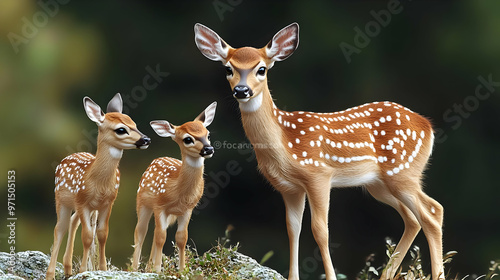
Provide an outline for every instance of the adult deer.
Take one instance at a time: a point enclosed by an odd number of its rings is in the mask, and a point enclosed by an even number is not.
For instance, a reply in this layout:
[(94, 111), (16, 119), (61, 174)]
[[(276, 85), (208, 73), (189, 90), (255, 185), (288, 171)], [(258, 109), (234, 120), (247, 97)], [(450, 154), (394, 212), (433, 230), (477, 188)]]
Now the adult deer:
[(139, 264), (143, 242), (148, 229), (148, 224), (153, 212), (155, 219), (155, 229), (149, 265), (152, 265), (154, 271), (160, 272), (162, 263), (162, 251), (166, 238), (166, 229), (177, 220), (178, 225), (175, 237), (179, 253), (179, 270), (183, 271), (185, 267), (185, 248), (188, 237), (188, 226), (192, 211), (199, 201), (203, 193), (204, 187), (203, 173), (204, 169), (204, 159), (212, 157), (215, 149), (210, 145), (209, 132), (206, 127), (211, 124), (215, 116), (216, 102), (210, 105), (197, 117), (192, 121), (179, 126), (175, 126), (166, 121), (152, 121), (150, 124), (157, 134), (162, 137), (171, 137), (180, 146), (182, 161), (169, 157), (163, 157), (155, 159), (144, 173), (139, 184), (136, 207), (138, 219), (134, 236), (134, 250), (132, 266), (133, 270), (137, 271)]
[(375, 198), (395, 208), (404, 220), (405, 230), (396, 250), (400, 255), (383, 274), (382, 279), (392, 279), (420, 228), (425, 232), (430, 248), (433, 279), (444, 278), (442, 256), (442, 231), (443, 207), (422, 191), (422, 175), (432, 151), (434, 135), (431, 125), (427, 119), (398, 104), (387, 102), (375, 102), (332, 113), (288, 112), (279, 109), (275, 106), (267, 84), (267, 72), (276, 62), (288, 58), (297, 48), (299, 41), (299, 25), (294, 23), (279, 31), (265, 47), (258, 49), (250, 47), (233, 48), (225, 42), (212, 30), (200, 24), (195, 25), (195, 42), (202, 54), (213, 61), (221, 61), (226, 68), (226, 75), (240, 108), (243, 127), (250, 142), (254, 144), (259, 170), (282, 195), (286, 209), (286, 219), (290, 245), (290, 262), (289, 279), (299, 279), (298, 252), (301, 226), (306, 194), (310, 204), (312, 219), (312, 232), (321, 252), (327, 279), (336, 279), (328, 246), (328, 215), (331, 187), (364, 186)]
[[(52, 250), (50, 263), (46, 275), (46, 279), (54, 279), (56, 262), (62, 239), (69, 227), (68, 239), (63, 261), (65, 274), (69, 276), (72, 272), (72, 262), (73, 248), (76, 231), (81, 221), (82, 227), (83, 257), (79, 272), (86, 271), (90, 247), (94, 239), (94, 232), (96, 231), (99, 244), (99, 270), (107, 270), (105, 255), (105, 246), (108, 234), (108, 224), (113, 203), (117, 196), (120, 179), (118, 167), (124, 149), (146, 149), (151, 142), (149, 138), (140, 132), (130, 117), (122, 113), (122, 100), (120, 94), (116, 94), (109, 103), (105, 115), (97, 104), (88, 97), (83, 98), (84, 107), (88, 117), (98, 125), (97, 151), (95, 156), (89, 153), (77, 153), (70, 155), (63, 159), (56, 169), (55, 176), (55, 195), (57, 218), (57, 223), (54, 230), (54, 244)], [(91, 214), (96, 215), (97, 223), (96, 230), (91, 224)]]

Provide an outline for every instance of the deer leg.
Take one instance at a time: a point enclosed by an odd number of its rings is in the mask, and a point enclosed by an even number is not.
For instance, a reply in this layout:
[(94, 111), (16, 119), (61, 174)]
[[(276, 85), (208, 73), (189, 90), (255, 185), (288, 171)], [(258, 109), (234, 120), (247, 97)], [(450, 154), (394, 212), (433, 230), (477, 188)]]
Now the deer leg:
[[(151, 250), (148, 262), (146, 266), (146, 271), (148, 272), (152, 272), (153, 268), (153, 262), (156, 255), (156, 248), (155, 244), (156, 236), (156, 231), (155, 229), (153, 232), (154, 236), (153, 237), (153, 242), (151, 248)], [(156, 227), (154, 228), (156, 229)]]
[(51, 255), (51, 259), (48, 267), (46, 275), (46, 279), (55, 279), (55, 270), (57, 259), (58, 254), (64, 235), (68, 229), (70, 223), (71, 213), (72, 210), (68, 208), (63, 206), (59, 206), (57, 213), (57, 222), (54, 231), (54, 242)]
[(68, 237), (65, 254), (64, 255), (63, 260), (65, 275), (72, 275), (72, 260), (74, 244), (76, 232), (80, 223), (80, 221), (77, 213), (74, 213), (71, 217), (71, 219), (68, 233)]
[(436, 201), (425, 194), (421, 189), (420, 184), (418, 190), (414, 195), (405, 195), (401, 197), (401, 201), (408, 207), (418, 220), (422, 228), (428, 242), (430, 251), (432, 272), (432, 278), (435, 280), (444, 279), (444, 274), (442, 246), (443, 207)]
[(329, 249), (329, 242), (328, 219), (329, 201), (330, 197), (329, 188), (327, 188), (327, 193), (322, 192), (320, 193), (308, 193), (308, 197), (311, 210), (311, 224), (313, 235), (319, 247), (323, 262), (326, 276), (326, 280), (336, 280), (336, 276), (331, 259)]
[(137, 215), (138, 217), (138, 221), (135, 229), (134, 236), (134, 251), (132, 263), (132, 267), (134, 271), (138, 270), (141, 254), (143, 243), (148, 230), (149, 221), (153, 212), (151, 209), (144, 207), (138, 207)]
[(367, 186), (367, 189), (374, 198), (393, 207), (401, 216), (404, 222), (405, 227), (404, 232), (395, 250), (398, 254), (393, 258), (391, 258), (389, 265), (383, 272), (380, 279), (383, 280), (393, 279), (399, 267), (416, 236), (420, 230), (420, 225), (418, 221), (411, 211), (394, 196), (388, 190), (385, 185), (380, 184), (376, 185)]
[(175, 237), (178, 249), (179, 249), (179, 271), (183, 271), (185, 268), (185, 249), (188, 237), (188, 226), (192, 211), (189, 211), (183, 215), (178, 217), (178, 226), (177, 231)]
[(166, 234), (167, 236), (166, 230), (168, 226), (167, 218), (165, 213), (166, 212), (162, 211), (155, 214), (155, 225), (154, 238), (152, 247), (152, 256), (151, 254), (152, 259), (153, 271), (160, 272), (162, 264), (162, 251), (166, 238)]
[(98, 215), (97, 219), (98, 219), (96, 232), (99, 244), (99, 270), (107, 271), (107, 264), (105, 254), (105, 248), (109, 231), (109, 221), (111, 213), (112, 204), (108, 205), (110, 206), (105, 207), (103, 211), (98, 211)]
[(300, 193), (293, 193), (295, 194), (284, 193), (282, 194), (286, 209), (286, 216), (287, 230), (289, 238), (290, 255), (289, 280), (299, 280), (299, 241), (305, 204), (305, 192)]
[(89, 254), (89, 250), (92, 244), (94, 238), (90, 218), (90, 211), (84, 208), (76, 211), (79, 215), (80, 221), (82, 226), (81, 235), (83, 246), (83, 252), (82, 261), (80, 267), (80, 273), (85, 272), (87, 269), (88, 260)]

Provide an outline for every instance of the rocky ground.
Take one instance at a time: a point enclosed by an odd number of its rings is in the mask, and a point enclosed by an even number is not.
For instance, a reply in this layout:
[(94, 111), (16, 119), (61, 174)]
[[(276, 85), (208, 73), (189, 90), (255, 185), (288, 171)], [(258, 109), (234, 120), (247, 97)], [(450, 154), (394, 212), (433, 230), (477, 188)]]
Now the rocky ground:
[[(0, 280), (7, 279), (45, 279), (45, 274), (51, 257), (39, 251), (26, 251), (17, 253), (13, 256), (7, 253), (0, 252)], [(233, 252), (228, 262), (227, 269), (232, 276), (224, 279), (276, 279), (280, 280), (284, 279), (280, 274), (271, 269), (261, 265), (253, 259), (238, 252)], [(90, 271), (72, 276), (68, 280), (84, 279), (89, 280), (93, 279), (97, 280), (106, 279), (179, 279), (177, 277), (152, 273), (144, 273), (123, 271), (117, 269), (108, 271)], [(63, 265), (58, 262), (56, 270), (56, 279), (64, 279)], [(197, 277), (194, 279), (206, 279), (203, 277)]]

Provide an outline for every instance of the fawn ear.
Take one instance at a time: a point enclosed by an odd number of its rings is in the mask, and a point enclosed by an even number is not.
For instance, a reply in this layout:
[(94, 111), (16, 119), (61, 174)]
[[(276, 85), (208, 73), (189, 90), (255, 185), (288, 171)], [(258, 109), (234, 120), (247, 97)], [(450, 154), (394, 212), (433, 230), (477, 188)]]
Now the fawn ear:
[(157, 120), (155, 121), (151, 121), (150, 124), (153, 129), (159, 136), (164, 137), (174, 137), (175, 135), (175, 127), (167, 121), (163, 120)]
[(227, 43), (222, 40), (218, 34), (209, 28), (197, 22), (194, 27), (195, 37), (195, 41), (196, 45), (203, 55), (210, 59), (214, 61), (221, 61), (224, 65), (227, 61), (227, 58), (229, 50), (232, 49)]
[(297, 49), (299, 42), (299, 26), (297, 23), (293, 23), (278, 31), (274, 36), (270, 42), (266, 45), (265, 50), (268, 57), (272, 62), (285, 60), (287, 58)]
[(205, 127), (208, 127), (212, 122), (215, 116), (216, 106), (217, 106), (217, 102), (214, 102), (208, 106), (202, 113), (195, 118), (195, 120), (200, 121), (202, 122)]
[(117, 93), (110, 101), (108, 104), (107, 109), (107, 113), (114, 112), (122, 113), (123, 105), (122, 99), (120, 93)]
[(84, 97), (83, 101), (85, 110), (89, 119), (93, 121), (99, 125), (103, 123), (104, 119), (104, 113), (99, 106), (93, 100), (88, 97)]

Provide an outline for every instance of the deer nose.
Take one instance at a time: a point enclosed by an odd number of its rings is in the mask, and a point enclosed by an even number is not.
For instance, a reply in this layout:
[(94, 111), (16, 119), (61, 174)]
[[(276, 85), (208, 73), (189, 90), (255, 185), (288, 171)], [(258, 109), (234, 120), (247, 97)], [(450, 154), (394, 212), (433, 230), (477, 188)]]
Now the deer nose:
[(201, 156), (204, 157), (211, 157), (214, 153), (214, 148), (211, 146), (204, 146), (200, 153)]
[(149, 137), (145, 136), (143, 136), (135, 143), (136, 147), (140, 149), (145, 149), (150, 145), (151, 141), (151, 139)]
[(249, 87), (241, 85), (238, 85), (234, 87), (234, 92), (233, 94), (235, 98), (240, 99), (248, 98), (252, 96), (253, 94), (252, 90)]

